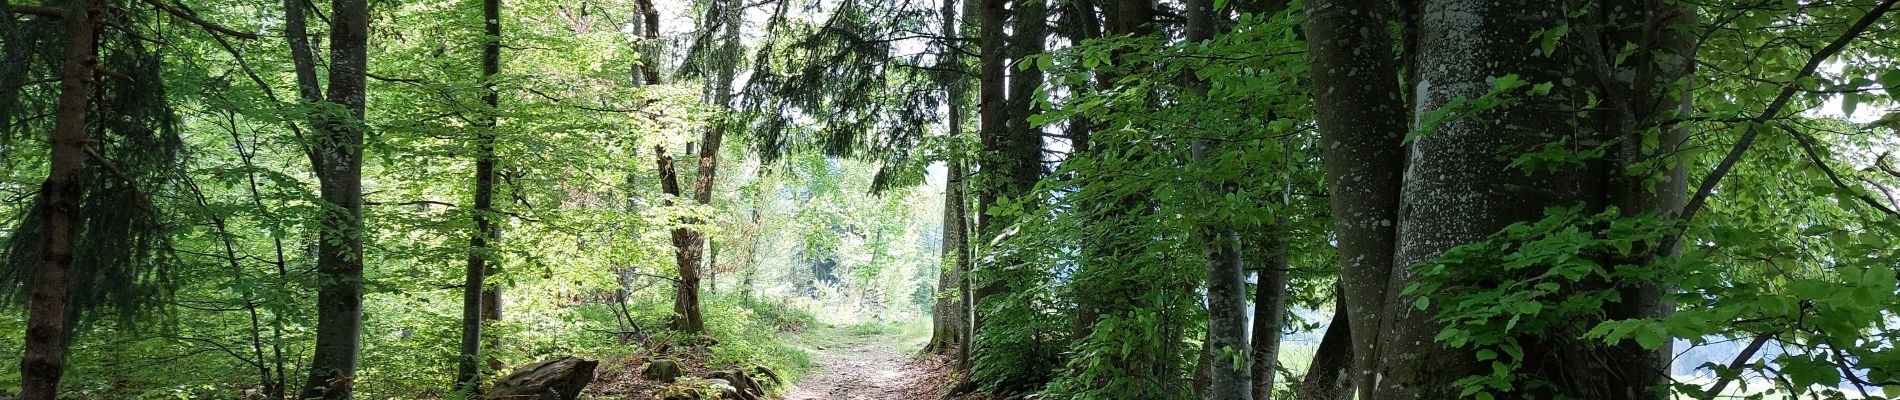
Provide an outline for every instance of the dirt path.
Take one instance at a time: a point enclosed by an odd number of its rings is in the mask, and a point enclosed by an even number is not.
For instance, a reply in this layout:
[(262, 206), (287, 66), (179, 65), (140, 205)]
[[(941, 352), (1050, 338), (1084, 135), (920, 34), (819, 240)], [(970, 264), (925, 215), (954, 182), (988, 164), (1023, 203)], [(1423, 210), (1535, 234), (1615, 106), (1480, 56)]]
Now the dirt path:
[(783, 395), (784, 400), (866, 400), (911, 399), (920, 388), (926, 388), (937, 373), (931, 362), (920, 362), (913, 356), (918, 349), (898, 338), (874, 334), (855, 334), (843, 328), (830, 328), (808, 334), (807, 350), (813, 352), (812, 360), (818, 367), (795, 384), (794, 388)]

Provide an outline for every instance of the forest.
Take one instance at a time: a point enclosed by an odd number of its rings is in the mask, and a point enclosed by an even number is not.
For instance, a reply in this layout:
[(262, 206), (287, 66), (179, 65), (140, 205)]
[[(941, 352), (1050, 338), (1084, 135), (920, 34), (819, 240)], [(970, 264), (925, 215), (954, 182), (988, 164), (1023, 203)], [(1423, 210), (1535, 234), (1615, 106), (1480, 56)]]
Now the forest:
[(1900, 399), (1900, 33), (1895, 0), (4, 0), (0, 0), (0, 355), (0, 399), (654, 399), (658, 400), (1065, 399), (1352, 400), (1491, 399)]

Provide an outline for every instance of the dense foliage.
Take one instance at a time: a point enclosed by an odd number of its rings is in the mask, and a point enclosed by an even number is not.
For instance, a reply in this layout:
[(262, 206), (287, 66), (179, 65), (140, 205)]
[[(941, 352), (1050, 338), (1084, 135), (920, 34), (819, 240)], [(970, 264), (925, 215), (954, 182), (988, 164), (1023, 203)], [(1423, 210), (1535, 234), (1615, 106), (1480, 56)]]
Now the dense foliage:
[(951, 395), (1071, 399), (1804, 398), (1893, 398), (1900, 389), (1899, 170), (1891, 153), (1899, 143), (1900, 24), (1895, 1), (1050, 0), (322, 1), (43, 0), (0, 4), (0, 326), (0, 351), (24, 360), (0, 365), (0, 396), (112, 398), (466, 398), (509, 369), (563, 354), (619, 361), (690, 355), (713, 367), (765, 365), (796, 377), (812, 360), (786, 339), (814, 324), (933, 324), (925, 353), (958, 354)]

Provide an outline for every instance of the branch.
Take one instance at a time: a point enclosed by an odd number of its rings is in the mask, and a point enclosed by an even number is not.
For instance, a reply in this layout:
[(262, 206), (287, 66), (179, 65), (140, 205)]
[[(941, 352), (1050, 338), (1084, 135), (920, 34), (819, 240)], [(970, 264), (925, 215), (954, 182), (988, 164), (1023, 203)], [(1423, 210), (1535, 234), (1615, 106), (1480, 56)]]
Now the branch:
[(211, 31), (243, 39), (258, 39), (257, 34), (243, 32), (214, 23), (203, 19), (190, 12), (176, 8), (164, 3), (163, 0), (144, 0), (144, 2), (153, 6), (161, 10)]
[(1852, 192), (1857, 199), (1889, 216), (1896, 216), (1896, 211), (1877, 201), (1867, 194), (1848, 186), (1832, 168), (1824, 162), (1814, 147), (1813, 138), (1784, 125), (1776, 125), (1796, 139), (1811, 162), (1821, 169), (1825, 174), (1838, 188)]
[(643, 276), (671, 281), (677, 284), (681, 281), (677, 278), (659, 275), (651, 274), (635, 271), (625, 271), (624, 273), (640, 276)]
[(531, 87), (523, 87), (523, 90), (554, 103), (567, 105), (569, 107), (585, 111), (608, 113), (631, 113), (642, 114), (654, 119), (658, 119), (666, 117), (664, 114), (656, 113), (642, 109), (612, 108), (608, 105), (592, 106), (581, 104), (574, 104), (579, 102), (577, 101), (571, 102), (567, 99), (562, 98), (551, 95)]
[(49, 18), (63, 18), (66, 10), (58, 7), (23, 5), (6, 5), (5, 10), (10, 13), (34, 15)]
[(1836, 39), (1812, 55), (1799, 73), (1782, 86), (1781, 92), (1760, 114), (1755, 117), (1738, 140), (1735, 146), (1707, 176), (1684, 208), (1679, 219), (1685, 223), (1692, 220), (1712, 193), (1716, 184), (1727, 174), (1752, 145), (1759, 134), (1759, 126), (1777, 115), (1790, 101), (1795, 93), (1801, 90), (1796, 84), (1801, 78), (1813, 75), (1819, 66), (1872, 26), (1900, 0), (1885, 0), (1878, 4)]
[(82, 145), (82, 149), (91, 157), (97, 160), (100, 165), (117, 178), (123, 181), (137, 197), (139, 206), (149, 213), (157, 214), (156, 208), (147, 194), (142, 189), (135, 178), (128, 174), (109, 159), (102, 155), (90, 145)]
[[(1764, 346), (1766, 342), (1775, 335), (1767, 333), (1763, 333), (1757, 335), (1727, 366), (1728, 371), (1734, 371), (1738, 370)], [(1713, 395), (1718, 395), (1735, 379), (1731, 377), (1722, 377), (1707, 392)], [(1740, 372), (1736, 372), (1736, 376), (1740, 376)]]
[(392, 203), (380, 202), (365, 201), (364, 204), (369, 206), (390, 205), (406, 206), (419, 205), (438, 205), (453, 208), (459, 208), (459, 206), (451, 203), (427, 200), (417, 200), (413, 201), (408, 201)]

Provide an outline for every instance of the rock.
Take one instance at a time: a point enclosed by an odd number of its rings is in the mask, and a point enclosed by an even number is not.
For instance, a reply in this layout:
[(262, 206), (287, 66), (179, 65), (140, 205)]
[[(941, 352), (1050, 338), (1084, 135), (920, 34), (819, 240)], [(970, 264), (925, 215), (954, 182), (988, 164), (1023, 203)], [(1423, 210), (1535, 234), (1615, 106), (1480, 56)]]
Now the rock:
[(742, 370), (734, 369), (711, 372), (708, 377), (715, 381), (725, 381), (733, 390), (731, 396), (739, 400), (758, 400), (765, 392), (763, 387)]
[(721, 379), (706, 379), (689, 377), (663, 387), (655, 395), (662, 400), (731, 400), (756, 399), (756, 397), (748, 398), (743, 396), (742, 392), (735, 388), (731, 382)]
[(494, 400), (575, 400), (584, 388), (594, 380), (594, 371), (599, 362), (568, 356), (533, 364), (522, 368), (498, 380), (484, 392), (484, 398)]
[(655, 394), (655, 397), (661, 400), (705, 400), (699, 392), (690, 386), (676, 384), (663, 387)]
[(746, 399), (736, 387), (730, 381), (715, 378), (713, 379), (707, 379), (705, 384), (707, 388), (714, 390), (718, 393), (719, 399), (724, 400), (735, 400)]
[(670, 383), (684, 374), (677, 360), (669, 359), (654, 359), (649, 361), (642, 372), (642, 376), (645, 380), (666, 383)]
[(753, 375), (764, 377), (771, 381), (770, 385), (775, 386), (784, 384), (781, 378), (771, 369), (763, 365), (753, 365)]

